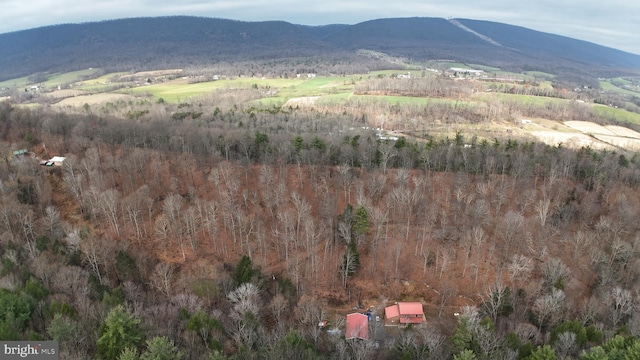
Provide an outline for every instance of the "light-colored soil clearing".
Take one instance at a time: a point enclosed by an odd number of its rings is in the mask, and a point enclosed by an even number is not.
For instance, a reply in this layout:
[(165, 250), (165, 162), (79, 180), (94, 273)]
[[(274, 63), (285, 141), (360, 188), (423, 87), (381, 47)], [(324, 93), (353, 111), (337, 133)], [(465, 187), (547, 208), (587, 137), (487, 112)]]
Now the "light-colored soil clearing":
[(595, 123), (584, 121), (567, 121), (563, 123), (542, 119), (536, 119), (521, 128), (538, 140), (550, 145), (555, 146), (560, 144), (567, 147), (578, 148), (587, 146), (596, 149), (616, 150), (621, 148), (627, 150), (636, 151), (640, 150), (640, 133), (625, 127), (611, 125), (603, 126)]
[(629, 150), (636, 151), (640, 150), (640, 139), (634, 138), (616, 136), (612, 136), (595, 134), (594, 137), (602, 141), (615, 146)]
[(539, 140), (547, 144), (555, 146), (561, 144), (564, 146), (574, 148), (586, 147), (588, 146), (595, 149), (614, 149), (614, 146), (607, 143), (601, 142), (587, 135), (577, 132), (572, 133), (570, 132), (562, 132), (551, 130), (539, 130), (529, 132)]
[(55, 106), (60, 107), (75, 107), (82, 106), (85, 104), (93, 105), (94, 104), (101, 104), (107, 102), (112, 102), (121, 100), (125, 100), (134, 99), (132, 96), (123, 94), (103, 93), (102, 94), (88, 95), (78, 96), (67, 98), (55, 104)]
[(615, 136), (617, 134), (603, 126), (591, 122), (583, 121), (566, 121), (564, 124), (583, 133), (588, 134), (594, 134), (611, 135)]
[(640, 139), (640, 133), (625, 127), (613, 125), (607, 125), (606, 128), (608, 129), (618, 136), (634, 138)]
[(301, 106), (313, 106), (318, 99), (319, 97), (315, 96), (313, 97), (307, 97), (293, 98), (288, 100), (283, 106), (283, 107), (287, 107), (292, 106), (290, 107)]

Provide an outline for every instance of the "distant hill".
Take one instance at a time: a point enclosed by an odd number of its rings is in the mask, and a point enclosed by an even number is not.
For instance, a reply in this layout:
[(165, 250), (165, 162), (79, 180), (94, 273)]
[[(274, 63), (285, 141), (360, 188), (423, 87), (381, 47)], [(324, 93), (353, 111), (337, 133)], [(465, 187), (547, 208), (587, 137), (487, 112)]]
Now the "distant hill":
[(532, 30), (522, 27), (493, 22), (464, 19), (458, 21), (476, 31), (495, 40), (504, 46), (532, 55), (555, 57), (587, 64), (636, 69), (640, 69), (640, 56), (587, 42), (566, 37)]
[(58, 25), (8, 33), (0, 35), (0, 80), (44, 72), (58, 72), (93, 67), (125, 69), (143, 69), (210, 64), (221, 61), (247, 61), (273, 59), (345, 56), (359, 49), (374, 50), (416, 61), (447, 59), (517, 69), (554, 72), (565, 71), (595, 75), (601, 73), (640, 70), (640, 56), (587, 42), (499, 23), (464, 19), (453, 21), (437, 18), (404, 18), (372, 20), (353, 25), (302, 26), (280, 21), (248, 22), (211, 18), (178, 16), (172, 17), (122, 19), (90, 23)]

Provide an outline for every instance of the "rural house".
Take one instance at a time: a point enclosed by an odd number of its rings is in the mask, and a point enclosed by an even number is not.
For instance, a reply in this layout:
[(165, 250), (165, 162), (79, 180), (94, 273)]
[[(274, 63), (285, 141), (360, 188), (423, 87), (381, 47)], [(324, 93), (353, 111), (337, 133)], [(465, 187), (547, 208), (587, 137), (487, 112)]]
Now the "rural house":
[(419, 324), (424, 322), (424, 313), (422, 304), (418, 302), (398, 302), (385, 308), (385, 326), (395, 326), (411, 324)]
[(346, 339), (356, 339), (369, 340), (368, 316), (364, 314), (360, 313), (353, 313), (347, 315), (346, 322), (346, 328), (345, 335)]

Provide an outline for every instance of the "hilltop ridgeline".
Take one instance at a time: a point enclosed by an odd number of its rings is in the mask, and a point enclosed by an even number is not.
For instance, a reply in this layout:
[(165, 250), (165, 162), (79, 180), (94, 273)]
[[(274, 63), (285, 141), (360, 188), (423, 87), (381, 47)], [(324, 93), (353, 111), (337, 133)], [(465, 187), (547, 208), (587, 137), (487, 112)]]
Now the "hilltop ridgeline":
[(352, 25), (303, 26), (280, 21), (249, 22), (212, 18), (177, 16), (173, 17), (136, 18), (77, 24), (56, 25), (9, 33), (0, 34), (0, 80), (40, 73), (60, 72), (91, 67), (125, 70), (138, 70), (167, 67), (203, 66), (220, 62), (258, 61), (288, 59), (335, 59), (353, 61), (358, 59), (357, 50), (367, 49), (415, 62), (443, 59), (482, 64), (514, 70), (539, 70), (554, 73), (572, 73), (596, 76), (640, 70), (640, 56), (587, 42), (500, 23), (464, 19), (448, 20), (440, 18), (397, 18), (372, 20)]

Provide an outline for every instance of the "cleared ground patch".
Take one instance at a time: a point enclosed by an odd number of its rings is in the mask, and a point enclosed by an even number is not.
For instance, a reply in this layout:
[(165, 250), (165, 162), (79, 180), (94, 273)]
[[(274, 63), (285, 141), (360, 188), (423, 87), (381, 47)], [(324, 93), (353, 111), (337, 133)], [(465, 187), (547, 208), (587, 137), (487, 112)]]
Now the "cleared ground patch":
[(610, 135), (615, 136), (616, 134), (612, 131), (601, 125), (596, 124), (591, 122), (581, 121), (565, 121), (564, 124), (574, 129), (586, 134), (593, 134)]
[(640, 150), (640, 139), (616, 136), (600, 135), (594, 135), (595, 138), (602, 141), (617, 147), (623, 148), (629, 150), (636, 151)]
[(610, 145), (610, 144), (598, 141), (592, 137), (581, 133), (560, 132), (551, 130), (536, 130), (529, 133), (539, 140), (549, 145), (555, 146), (560, 145), (573, 148), (588, 147), (596, 149), (614, 149), (614, 146)]
[(611, 125), (605, 126), (590, 122), (584, 121), (568, 121), (563, 123), (542, 119), (534, 119), (532, 123), (521, 127), (528, 133), (540, 141), (553, 146), (561, 145), (574, 148), (587, 147), (610, 150), (623, 149), (634, 151), (640, 150), (640, 133), (624, 127)]
[(293, 98), (288, 100), (283, 106), (286, 107), (290, 107), (288, 106), (294, 107), (298, 106), (302, 107), (313, 106), (318, 99), (320, 97), (314, 96), (316, 97), (309, 97)]
[(634, 138), (640, 139), (640, 133), (625, 127), (613, 125), (607, 125), (605, 127), (616, 135), (618, 136)]

